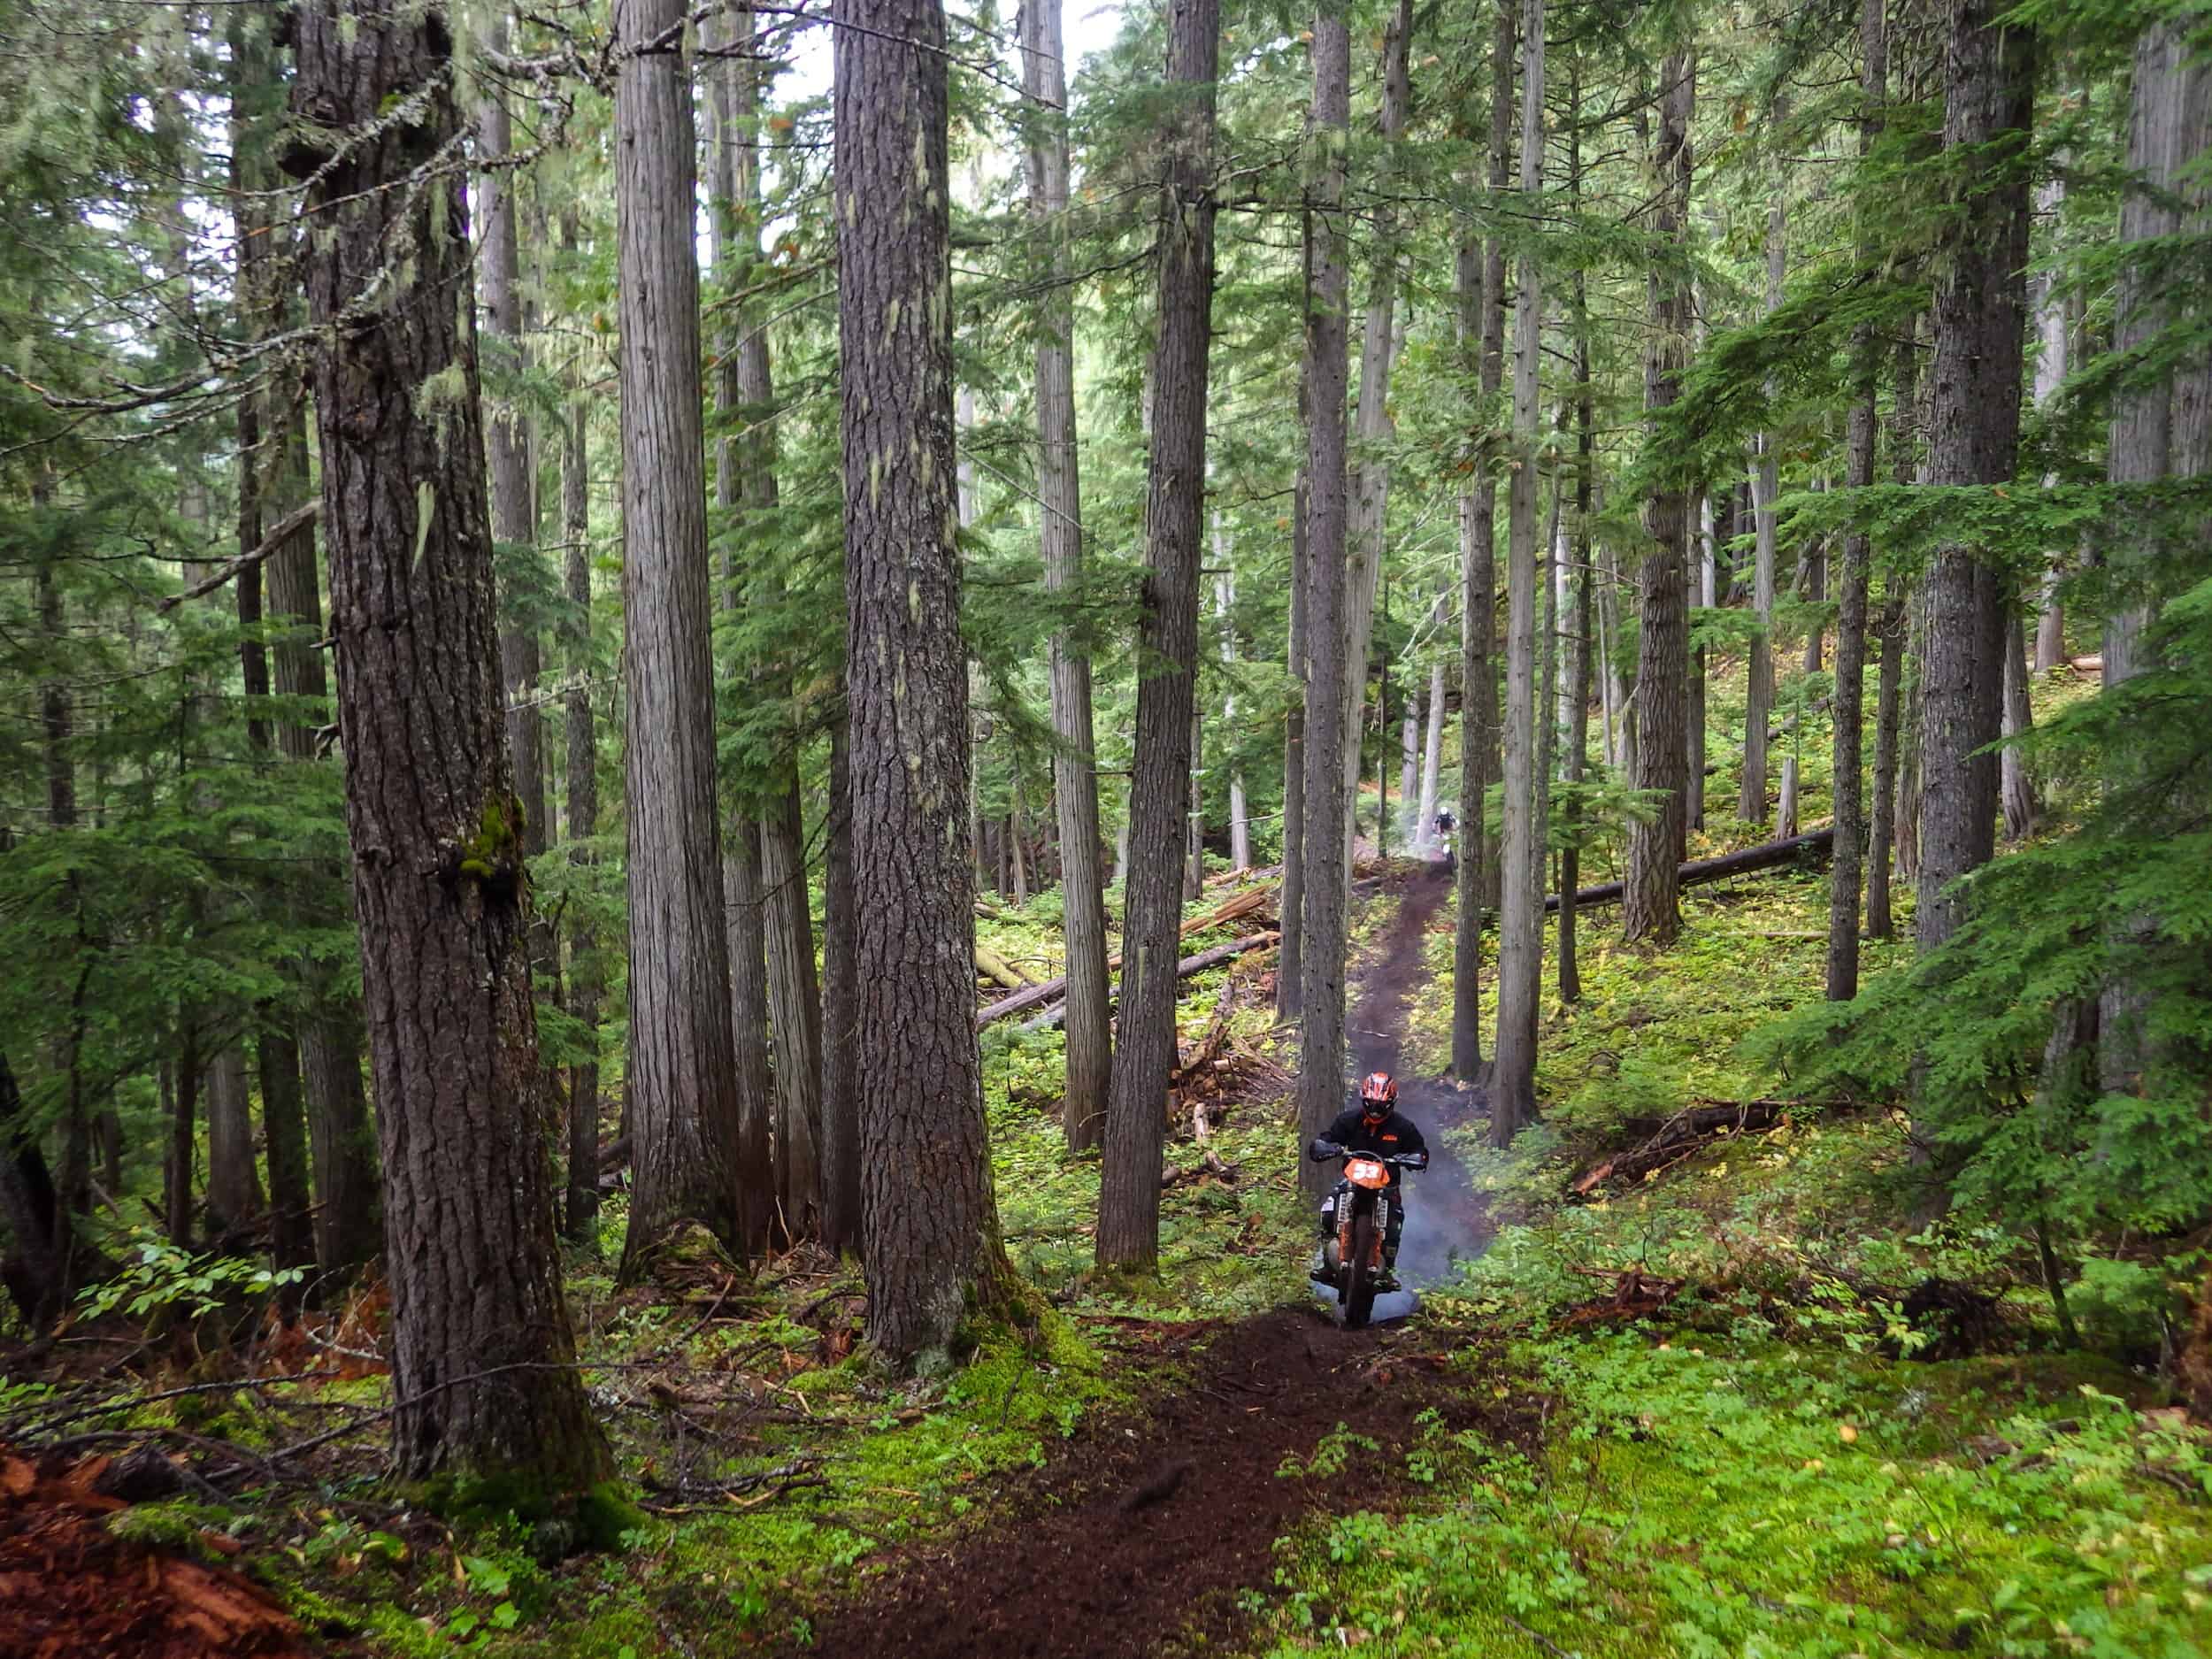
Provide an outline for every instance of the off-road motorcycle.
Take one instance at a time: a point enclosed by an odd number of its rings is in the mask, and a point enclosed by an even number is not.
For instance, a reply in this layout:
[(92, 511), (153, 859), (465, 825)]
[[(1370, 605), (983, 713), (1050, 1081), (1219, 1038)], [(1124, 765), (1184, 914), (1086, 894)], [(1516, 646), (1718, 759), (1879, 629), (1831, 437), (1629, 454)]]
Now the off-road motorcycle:
[(1335, 1230), (1324, 1240), (1321, 1263), (1312, 1275), (1316, 1281), (1334, 1286), (1346, 1328), (1360, 1328), (1368, 1325), (1382, 1271), (1392, 1204), (1398, 1202), (1394, 1170), (1422, 1167), (1426, 1160), (1421, 1154), (1381, 1156), (1344, 1150), (1342, 1172), (1332, 1196)]

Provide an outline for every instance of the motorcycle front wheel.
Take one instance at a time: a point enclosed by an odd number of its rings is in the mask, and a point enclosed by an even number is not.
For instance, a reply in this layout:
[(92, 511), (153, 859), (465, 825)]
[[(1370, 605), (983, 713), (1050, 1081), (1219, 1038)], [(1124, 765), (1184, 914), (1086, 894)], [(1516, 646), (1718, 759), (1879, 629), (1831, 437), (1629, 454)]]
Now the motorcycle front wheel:
[(1347, 1329), (1364, 1328), (1369, 1322), (1376, 1294), (1373, 1265), (1377, 1252), (1376, 1224), (1372, 1212), (1355, 1217), (1352, 1233), (1350, 1260), (1346, 1268), (1346, 1286), (1343, 1297)]

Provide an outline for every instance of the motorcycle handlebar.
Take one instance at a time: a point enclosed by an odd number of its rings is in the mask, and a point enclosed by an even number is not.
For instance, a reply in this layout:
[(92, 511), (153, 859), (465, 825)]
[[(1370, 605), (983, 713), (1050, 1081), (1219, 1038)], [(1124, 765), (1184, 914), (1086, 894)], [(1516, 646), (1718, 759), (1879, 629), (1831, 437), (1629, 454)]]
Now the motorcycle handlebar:
[(1417, 1170), (1426, 1169), (1429, 1160), (1427, 1152), (1382, 1155), (1354, 1152), (1336, 1143), (1325, 1141), (1316, 1141), (1310, 1149), (1310, 1155), (1314, 1162), (1354, 1156), (1369, 1157), (1386, 1164)]

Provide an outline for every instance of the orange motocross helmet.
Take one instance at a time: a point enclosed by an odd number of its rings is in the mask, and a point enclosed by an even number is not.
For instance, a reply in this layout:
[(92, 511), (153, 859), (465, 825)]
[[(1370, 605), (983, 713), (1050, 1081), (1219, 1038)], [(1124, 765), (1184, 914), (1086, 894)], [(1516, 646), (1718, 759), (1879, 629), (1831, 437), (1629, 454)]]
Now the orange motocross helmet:
[(1394, 1077), (1388, 1072), (1379, 1071), (1366, 1075), (1360, 1087), (1363, 1116), (1371, 1122), (1379, 1123), (1392, 1112), (1397, 1095), (1397, 1086)]

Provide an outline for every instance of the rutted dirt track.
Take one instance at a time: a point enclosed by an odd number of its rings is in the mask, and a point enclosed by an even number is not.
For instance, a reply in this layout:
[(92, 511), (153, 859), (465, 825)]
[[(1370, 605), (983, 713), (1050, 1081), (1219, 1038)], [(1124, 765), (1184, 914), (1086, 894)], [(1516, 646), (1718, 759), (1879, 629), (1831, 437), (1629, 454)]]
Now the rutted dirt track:
[(1317, 1313), (1286, 1309), (1225, 1327), (1193, 1360), (1189, 1380), (1135, 1417), (1103, 1424), (1010, 1493), (1012, 1517), (914, 1549), (880, 1586), (817, 1623), (814, 1653), (833, 1659), (1117, 1659), (1219, 1642), (1243, 1626), (1237, 1593), (1271, 1581), (1274, 1542), (1307, 1516), (1357, 1491), (1350, 1507), (1388, 1507), (1401, 1459), (1363, 1454), (1335, 1478), (1286, 1479), (1277, 1473), (1287, 1455), (1305, 1459), (1340, 1422), (1389, 1448), (1410, 1441), (1418, 1413), (1433, 1405), (1456, 1427), (1472, 1406), (1443, 1387), (1430, 1369), (1395, 1359), (1409, 1333), (1342, 1332)]
[[(1434, 1407), (1453, 1428), (1492, 1413), (1416, 1356), (1419, 1340), (1402, 1326), (1346, 1333), (1317, 1308), (1286, 1309), (1194, 1335), (1157, 1332), (1187, 1376), (1138, 1412), (1094, 1426), (1043, 1469), (1013, 1479), (996, 1518), (906, 1550), (862, 1594), (816, 1619), (812, 1653), (832, 1659), (1106, 1659), (1217, 1648), (1246, 1625), (1238, 1594), (1271, 1582), (1275, 1541), (1319, 1510), (1391, 1507), (1411, 1495), (1396, 1476), (1420, 1413)], [(1396, 1068), (1407, 1009), (1424, 976), (1420, 942), (1450, 889), (1448, 876), (1435, 869), (1409, 878), (1394, 925), (1360, 986), (1350, 1025), (1359, 1069)], [(1401, 1266), (1409, 1283), (1432, 1282), (1456, 1255), (1479, 1251), (1488, 1228), (1455, 1161), (1444, 1153), (1416, 1189)], [(1385, 1446), (1384, 1455), (1360, 1455), (1338, 1476), (1286, 1479), (1278, 1472), (1288, 1456), (1305, 1460), (1340, 1423)], [(1469, 1108), (1470, 1097), (1446, 1083), (1406, 1084), (1401, 1102), (1431, 1134)], [(1499, 1406), (1493, 1432), (1522, 1438), (1509, 1406)]]

